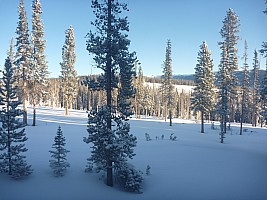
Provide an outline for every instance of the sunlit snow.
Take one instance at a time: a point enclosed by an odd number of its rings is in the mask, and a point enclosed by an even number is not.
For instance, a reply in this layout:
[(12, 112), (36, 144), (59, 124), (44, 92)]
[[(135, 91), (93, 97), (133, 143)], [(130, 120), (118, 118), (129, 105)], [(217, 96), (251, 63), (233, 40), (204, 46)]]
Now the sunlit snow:
[[(218, 123), (214, 124), (218, 128), (212, 131), (210, 123), (206, 123), (205, 127), (206, 133), (200, 134), (200, 125), (191, 120), (182, 120), (174, 119), (172, 128), (163, 120), (150, 118), (144, 119), (130, 119), (131, 132), (138, 137), (138, 143), (135, 149), (136, 155), (130, 163), (144, 172), (143, 194), (134, 194), (125, 192), (116, 186), (112, 188), (105, 185), (101, 174), (90, 174), (84, 173), (86, 161), (90, 154), (90, 146), (82, 141), (88, 134), (86, 130), (87, 120), (87, 115), (85, 111), (77, 111), (71, 110), (69, 116), (64, 116), (64, 109), (37, 108), (37, 127), (28, 126), (26, 129), (28, 140), (25, 146), (29, 149), (26, 155), (28, 162), (34, 170), (33, 174), (22, 180), (14, 180), (5, 174), (0, 174), (0, 200), (89, 200), (116, 200), (120, 199), (125, 200), (216, 200), (263, 200), (267, 198), (267, 128), (252, 128), (249, 124), (245, 129), (244, 135), (240, 136), (238, 124), (233, 124), (231, 131), (227, 132), (224, 144), (219, 143), (219, 131)], [(50, 155), (49, 151), (57, 131), (58, 125), (60, 125), (66, 139), (66, 149), (70, 150), (67, 156), (70, 165), (65, 176), (58, 178), (54, 177), (49, 164)], [(148, 164), (151, 168), (149, 177), (145, 174)], [(152, 140), (146, 142), (145, 133), (149, 134)], [(177, 137), (177, 141), (170, 140), (170, 134)], [(164, 140), (160, 139), (164, 133)]]

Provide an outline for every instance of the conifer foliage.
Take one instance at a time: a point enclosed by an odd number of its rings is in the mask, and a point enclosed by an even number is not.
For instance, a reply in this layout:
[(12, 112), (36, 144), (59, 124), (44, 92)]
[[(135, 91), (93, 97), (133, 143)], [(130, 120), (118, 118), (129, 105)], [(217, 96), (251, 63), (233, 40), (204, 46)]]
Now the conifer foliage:
[[(126, 162), (127, 157), (131, 158), (133, 155), (133, 148), (136, 142), (136, 138), (129, 134), (130, 129), (129, 124), (125, 122), (126, 118), (130, 113), (130, 102), (128, 99), (133, 93), (133, 89), (131, 79), (136, 58), (135, 57), (135, 53), (131, 53), (127, 50), (130, 44), (127, 33), (129, 30), (129, 24), (126, 16), (121, 17), (122, 12), (128, 10), (126, 4), (121, 3), (117, 0), (109, 0), (105, 1), (101, 0), (92, 0), (92, 7), (96, 18), (92, 25), (96, 27), (96, 32), (94, 33), (90, 31), (87, 35), (87, 49), (89, 53), (94, 55), (94, 60), (98, 68), (102, 69), (104, 72), (98, 79), (98, 88), (104, 89), (106, 93), (106, 105), (97, 112), (95, 111), (90, 111), (88, 119), (88, 138), (84, 138), (85, 143), (93, 143), (93, 149), (91, 158), (94, 163), (101, 166), (102, 169), (107, 171), (107, 186), (113, 186), (113, 168), (117, 166), (122, 165)], [(119, 87), (119, 108), (116, 109), (116, 106), (112, 98), (112, 92)], [(119, 111), (121, 115), (117, 116), (113, 113), (117, 110)], [(119, 83), (119, 78), (121, 82)]]
[(167, 115), (167, 109), (169, 113), (170, 125), (171, 127), (172, 125), (172, 109), (174, 102), (173, 103), (174, 93), (174, 87), (172, 83), (173, 76), (172, 73), (172, 69), (171, 46), (171, 41), (169, 40), (168, 39), (167, 43), (165, 60), (163, 66), (162, 85), (163, 102), (166, 104), (162, 106), (166, 107), (165, 108), (165, 118)]
[(27, 176), (32, 173), (31, 166), (27, 164), (25, 160), (26, 156), (22, 154), (28, 151), (24, 144), (27, 139), (25, 132), (24, 125), (18, 118), (19, 116), (23, 115), (23, 111), (17, 108), (21, 103), (17, 98), (16, 92), (17, 88), (15, 85), (14, 69), (12, 64), (9, 58), (7, 58), (5, 63), (5, 67), (3, 73), (3, 77), (1, 83), (0, 95), (1, 103), (3, 106), (0, 112), (0, 119), (1, 123), (0, 132), (1, 145), (0, 166), (0, 171), (6, 173), (16, 179), (18, 179)]
[[(259, 51), (263, 54), (264, 54), (265, 57), (267, 57), (267, 42), (263, 42), (262, 47), (263, 48)], [(265, 13), (267, 16), (267, 6), (266, 9), (262, 12)], [(267, 4), (267, 0), (265, 2), (265, 4)]]
[(29, 73), (30, 69), (29, 68), (31, 60), (31, 49), (29, 39), (29, 32), (27, 18), (25, 9), (24, 4), (24, 0), (20, 0), (19, 9), (19, 18), (18, 25), (16, 29), (16, 34), (17, 34), (15, 47), (16, 45), (15, 65), (16, 63), (15, 75), (17, 79), (17, 83), (19, 91), (19, 93), (18, 97), (23, 100), (23, 111), (24, 109), (23, 120), (24, 124), (27, 125), (27, 107), (28, 91), (27, 86), (28, 88)]
[(261, 89), (261, 93), (262, 109), (262, 113), (261, 111), (262, 118), (262, 122), (266, 122), (264, 123), (267, 124), (267, 59), (266, 62), (266, 68), (264, 78), (263, 85)]
[(200, 112), (201, 114), (201, 133), (204, 133), (204, 116), (209, 117), (210, 112), (213, 110), (214, 106), (214, 99), (215, 95), (214, 88), (214, 79), (215, 81), (213, 70), (213, 61), (211, 58), (211, 54), (205, 41), (204, 43), (200, 46), (200, 50), (198, 54), (198, 63), (195, 68), (195, 82), (196, 86), (193, 90), (191, 101), (192, 110), (196, 113), (196, 112)]
[(76, 46), (75, 41), (74, 30), (71, 25), (66, 31), (65, 34), (65, 42), (62, 49), (62, 62), (60, 63), (61, 67), (62, 88), (63, 90), (64, 99), (65, 107), (65, 114), (68, 115), (68, 110), (70, 106), (71, 108), (77, 95), (78, 86), (78, 82), (77, 73), (74, 67), (75, 65), (76, 60), (75, 47)]
[(50, 164), (50, 166), (53, 170), (54, 176), (58, 177), (60, 176), (64, 176), (68, 167), (70, 167), (70, 165), (67, 161), (67, 159), (66, 157), (68, 152), (71, 152), (67, 150), (64, 147), (66, 143), (65, 142), (65, 138), (63, 135), (63, 133), (61, 128), (59, 125), (54, 141), (55, 142), (52, 146), (53, 150), (48, 151), (51, 153), (51, 157), (55, 159), (51, 160), (49, 160)]
[(31, 102), (33, 106), (33, 126), (37, 125), (36, 124), (36, 106), (40, 101), (45, 94), (45, 92), (47, 89), (48, 84), (47, 80), (48, 76), (48, 69), (47, 64), (45, 58), (46, 57), (44, 53), (45, 51), (46, 46), (46, 42), (44, 39), (44, 27), (43, 22), (41, 18), (42, 11), (42, 7), (40, 1), (41, 0), (33, 0), (32, 5), (32, 24), (31, 43), (32, 49), (30, 70), (29, 73), (29, 85), (28, 85), (30, 92), (29, 94)]
[(242, 135), (243, 124), (244, 122), (247, 123), (249, 122), (250, 104), (250, 91), (249, 72), (249, 66), (247, 62), (248, 58), (247, 52), (248, 46), (246, 40), (245, 43), (245, 49), (243, 57), (244, 61), (243, 66), (243, 78), (241, 91), (242, 93), (241, 111), (240, 128), (240, 135)]
[(220, 129), (221, 127), (220, 134), (220, 142), (223, 143), (224, 141), (226, 130), (227, 117), (229, 112), (228, 105), (228, 96), (229, 90), (228, 85), (230, 80), (229, 79), (227, 67), (227, 61), (226, 57), (227, 57), (225, 45), (223, 43), (223, 47), (221, 55), (221, 60), (219, 65), (218, 80), (219, 87), (218, 96), (218, 101), (216, 106), (217, 112), (220, 116)]
[(253, 78), (252, 87), (253, 85), (252, 92), (252, 126), (256, 126), (259, 120), (260, 116), (260, 87), (258, 71), (259, 69), (259, 62), (258, 53), (255, 49), (254, 53), (253, 62)]
[(218, 77), (219, 91), (218, 112), (220, 116), (221, 126), (221, 143), (223, 143), (223, 138), (225, 137), (226, 129), (226, 124), (227, 120), (233, 120), (235, 113), (235, 102), (237, 98), (236, 88), (237, 86), (237, 79), (234, 73), (238, 68), (238, 59), (237, 50), (236, 46), (239, 39), (238, 33), (239, 31), (239, 21), (238, 17), (235, 12), (231, 8), (227, 12), (226, 16), (223, 21), (223, 26), (220, 32), (223, 40), (219, 44), (222, 51), (221, 56), (221, 61), (220, 61)]

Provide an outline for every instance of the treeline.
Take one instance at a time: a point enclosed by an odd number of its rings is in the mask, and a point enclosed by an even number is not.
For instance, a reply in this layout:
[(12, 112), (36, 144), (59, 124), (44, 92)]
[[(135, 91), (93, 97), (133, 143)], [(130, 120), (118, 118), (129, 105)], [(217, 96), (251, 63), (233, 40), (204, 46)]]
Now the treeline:
[[(194, 77), (192, 80), (180, 79), (178, 76), (177, 79), (175, 75), (172, 80), (172, 84), (177, 85), (185, 85), (194, 86)], [(160, 83), (162, 82), (161, 77), (152, 77), (144, 76), (144, 77), (145, 82), (154, 83)], [(192, 76), (193, 78), (193, 75)]]
[[(161, 93), (160, 84), (160, 78), (152, 78), (144, 77), (141, 73), (141, 75), (135, 77), (134, 82), (135, 89), (136, 93), (134, 97), (131, 102), (134, 110), (134, 113), (139, 116), (142, 115), (164, 117), (164, 107), (162, 104), (162, 95), (158, 95)], [(84, 83), (87, 77), (89, 80), (96, 80), (99, 75), (90, 75), (89, 77), (83, 76), (78, 77), (78, 84), (77, 95), (69, 106), (71, 108), (81, 110), (89, 110), (93, 109), (96, 110), (105, 104), (106, 97), (106, 93), (102, 90), (93, 90), (92, 88), (88, 88)], [(184, 87), (179, 84), (181, 80), (176, 80), (174, 85), (179, 85), (179, 88), (176, 88), (174, 94), (174, 117), (178, 118), (191, 119), (190, 104), (190, 99), (191, 93), (190, 88)], [(62, 78), (49, 78), (49, 98), (47, 95), (43, 101), (42, 105), (46, 105), (52, 107), (58, 107), (65, 108), (64, 91), (62, 87)], [(113, 104), (116, 105), (118, 97), (118, 92), (116, 88), (112, 93), (113, 97)]]

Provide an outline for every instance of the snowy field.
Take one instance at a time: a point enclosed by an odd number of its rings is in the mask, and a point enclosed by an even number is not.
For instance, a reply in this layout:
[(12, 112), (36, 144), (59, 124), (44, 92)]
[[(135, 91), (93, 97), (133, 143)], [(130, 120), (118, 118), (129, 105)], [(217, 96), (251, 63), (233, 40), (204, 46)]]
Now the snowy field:
[[(82, 141), (88, 135), (86, 130), (87, 114), (82, 111), (71, 111), (69, 116), (64, 116), (64, 110), (59, 109), (39, 108), (37, 112), (37, 127), (27, 126), (26, 131), (28, 138), (26, 145), (28, 149), (27, 160), (34, 170), (33, 174), (22, 180), (16, 181), (6, 175), (0, 174), (0, 200), (108, 200), (217, 200), (267, 200), (267, 128), (253, 128), (249, 126), (243, 136), (238, 135), (240, 127), (232, 125), (232, 131), (227, 133), (224, 144), (219, 143), (219, 130), (211, 130), (210, 124), (206, 124), (206, 134), (200, 134), (200, 125), (188, 120), (175, 120), (172, 127), (163, 121), (148, 119), (144, 120), (130, 120), (132, 133), (138, 137), (138, 143), (135, 151), (137, 155), (129, 161), (144, 172), (147, 165), (151, 165), (151, 176), (145, 176), (142, 194), (134, 194), (125, 192), (116, 187), (110, 188), (104, 184), (100, 174), (90, 174), (84, 173), (87, 158), (90, 154), (90, 146)], [(58, 126), (60, 124), (67, 143), (66, 148), (71, 152), (66, 156), (71, 166), (64, 177), (56, 178), (52, 176), (52, 171), (49, 166), (50, 152)], [(150, 135), (152, 141), (145, 141), (145, 132)], [(172, 134), (177, 137), (177, 141), (172, 141), (168, 138)], [(156, 136), (160, 137), (164, 133), (164, 140), (156, 140)]]

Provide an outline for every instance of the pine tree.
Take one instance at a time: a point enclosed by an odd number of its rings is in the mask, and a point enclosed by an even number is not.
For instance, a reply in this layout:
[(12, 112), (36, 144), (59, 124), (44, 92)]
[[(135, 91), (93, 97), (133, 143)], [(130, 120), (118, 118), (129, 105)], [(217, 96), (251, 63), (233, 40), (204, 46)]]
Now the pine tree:
[(204, 133), (204, 116), (208, 117), (211, 111), (213, 110), (214, 106), (214, 98), (215, 94), (214, 89), (214, 80), (213, 65), (213, 61), (211, 58), (211, 54), (205, 41), (204, 43), (200, 46), (200, 50), (198, 54), (198, 63), (195, 68), (195, 82), (196, 86), (194, 87), (191, 99), (192, 109), (195, 113), (199, 111), (201, 114), (201, 133)]
[(261, 114), (263, 118), (262, 117), (262, 122), (266, 122), (264, 123), (267, 124), (267, 58), (266, 60), (266, 67), (263, 83), (263, 85), (261, 89), (261, 95), (262, 107), (262, 111), (261, 113), (263, 114)]
[(221, 60), (219, 65), (218, 80), (219, 89), (218, 94), (217, 111), (217, 112), (220, 116), (220, 129), (221, 127), (220, 134), (220, 142), (223, 143), (224, 141), (226, 130), (227, 116), (229, 112), (228, 105), (228, 99), (229, 87), (228, 89), (229, 81), (229, 76), (227, 68), (227, 58), (226, 47), (223, 43), (223, 50), (221, 54)]
[(223, 21), (223, 26), (220, 32), (222, 37), (223, 41), (219, 43), (221, 50), (222, 50), (218, 76), (219, 88), (219, 100), (217, 106), (217, 111), (220, 116), (221, 127), (220, 138), (222, 144), (225, 138), (226, 128), (227, 116), (229, 116), (229, 121), (234, 120), (234, 103), (236, 100), (237, 95), (236, 91), (237, 83), (237, 79), (234, 72), (238, 69), (238, 62), (237, 49), (236, 47), (239, 37), (237, 34), (239, 31), (239, 20), (235, 12), (231, 8), (227, 12), (226, 16)]
[(172, 83), (173, 76), (172, 75), (172, 68), (171, 48), (171, 41), (169, 40), (167, 41), (166, 54), (165, 59), (163, 67), (162, 84), (162, 90), (163, 98), (163, 102), (165, 102), (165, 105), (163, 105), (165, 108), (165, 120), (167, 115), (167, 109), (169, 113), (170, 125), (171, 127), (172, 125), (172, 112), (174, 91), (174, 87)]
[(249, 68), (247, 61), (248, 57), (247, 53), (248, 45), (247, 47), (247, 43), (245, 40), (245, 49), (243, 57), (244, 61), (243, 66), (243, 73), (242, 90), (242, 96), (241, 111), (240, 128), (240, 135), (242, 135), (242, 130), (243, 122), (248, 122), (249, 111), (250, 93), (250, 87), (249, 76), (249, 72), (248, 68)]
[(71, 108), (77, 95), (78, 82), (77, 73), (74, 67), (75, 65), (76, 60), (75, 47), (75, 40), (74, 31), (71, 25), (66, 31), (65, 34), (65, 42), (62, 49), (62, 62), (60, 63), (61, 67), (61, 71), (62, 85), (64, 98), (65, 108), (65, 114), (68, 115), (68, 110), (70, 106)]
[(46, 41), (44, 39), (44, 27), (43, 22), (41, 18), (42, 11), (42, 7), (40, 1), (41, 0), (33, 0), (32, 5), (32, 31), (31, 36), (32, 56), (30, 68), (29, 86), (30, 94), (30, 99), (33, 106), (33, 124), (31, 125), (35, 126), (36, 124), (36, 107), (37, 103), (39, 103), (41, 99), (45, 94), (47, 90), (48, 82), (47, 77), (48, 79), (48, 70), (44, 52), (45, 52), (46, 45)]
[(133, 99), (135, 92), (132, 82), (133, 82), (133, 78), (135, 77), (135, 72), (133, 69), (133, 67), (131, 63), (129, 66), (127, 62), (133, 63), (135, 60), (136, 59), (132, 56), (130, 55), (126, 55), (124, 56), (129, 56), (124, 58), (125, 60), (122, 59), (121, 63), (119, 64), (121, 65), (120, 70), (119, 77), (120, 75), (120, 82), (118, 98), (118, 111), (120, 112), (127, 117), (133, 114), (133, 110), (131, 100)]
[(234, 107), (237, 95), (236, 88), (238, 84), (238, 80), (235, 74), (235, 72), (238, 68), (238, 59), (237, 50), (236, 46), (239, 39), (239, 36), (237, 35), (239, 31), (239, 26), (240, 26), (238, 17), (235, 12), (231, 9), (230, 8), (227, 12), (226, 16), (223, 21), (223, 26), (220, 32), (220, 33), (222, 37), (223, 41), (219, 43), (221, 50), (224, 51), (223, 48), (225, 48), (226, 57), (226, 63), (225, 70), (227, 71), (229, 80), (227, 88), (228, 101), (229, 115), (229, 121), (233, 121), (234, 119)]
[[(267, 42), (263, 42), (262, 45), (262, 49), (259, 51), (263, 54), (264, 54), (265, 57), (267, 57)], [(266, 7), (265, 11), (262, 12), (265, 13), (267, 16), (267, 9)], [(267, 0), (265, 2), (265, 4), (267, 4)]]
[(140, 112), (143, 107), (144, 94), (144, 80), (143, 71), (141, 65), (139, 65), (138, 70), (137, 76), (135, 82), (135, 87), (136, 91), (135, 98), (135, 110), (136, 118), (139, 118)]
[(51, 157), (55, 159), (52, 160), (49, 160), (50, 164), (50, 166), (53, 170), (54, 176), (64, 176), (68, 167), (70, 167), (70, 165), (67, 161), (67, 159), (66, 157), (68, 152), (71, 152), (67, 150), (64, 147), (66, 143), (64, 142), (66, 141), (61, 128), (59, 125), (54, 141), (55, 142), (52, 146), (53, 150), (48, 151), (51, 153)]
[(259, 67), (258, 53), (255, 49), (254, 53), (253, 62), (253, 80), (252, 85), (253, 83), (252, 94), (252, 125), (256, 127), (258, 120), (260, 116), (260, 92), (259, 77), (258, 73)]
[(3, 77), (1, 83), (0, 95), (1, 97), (1, 104), (4, 104), (0, 112), (0, 119), (1, 123), (0, 134), (0, 138), (4, 140), (4, 143), (2, 140), (1, 144), (5, 143), (5, 147), (3, 153), (0, 157), (2, 160), (0, 172), (5, 172), (9, 175), (16, 179), (21, 178), (28, 175), (32, 173), (31, 166), (26, 164), (25, 158), (27, 157), (21, 154), (27, 151), (27, 149), (24, 144), (27, 139), (25, 132), (24, 125), (18, 118), (19, 116), (23, 115), (23, 111), (17, 108), (21, 103), (21, 102), (17, 100), (15, 81), (16, 81), (14, 74), (14, 69), (11, 62), (9, 58), (7, 58), (5, 63), (5, 67), (3, 73)]
[[(121, 145), (120, 141), (124, 141), (128, 146), (134, 139), (133, 135), (129, 135), (129, 128), (123, 128), (123, 134), (120, 134), (121, 130), (113, 130), (112, 121), (118, 121), (117, 119), (113, 117), (114, 107), (112, 103), (112, 93), (114, 89), (118, 87), (118, 77), (115, 75), (120, 73), (120, 77), (125, 73), (129, 77), (131, 77), (135, 61), (135, 53), (129, 53), (128, 49), (130, 42), (126, 33), (129, 31), (129, 24), (126, 16), (124, 17), (120, 17), (122, 12), (128, 10), (126, 4), (120, 3), (116, 0), (101, 1), (99, 0), (92, 0), (92, 7), (96, 18), (92, 25), (96, 27), (96, 32), (94, 33), (90, 31), (87, 35), (87, 49), (90, 54), (94, 54), (94, 60), (98, 68), (102, 69), (105, 72), (99, 78), (99, 83), (106, 93), (106, 105), (97, 113), (92, 112), (89, 116), (89, 128), (91, 123), (97, 123), (94, 119), (101, 118), (103, 123), (95, 126), (104, 131), (88, 128), (89, 138), (86, 142), (92, 142), (94, 146), (93, 149), (101, 149), (105, 151), (93, 151), (92, 158), (96, 162), (102, 164), (107, 172), (107, 186), (113, 186), (113, 164), (118, 165), (124, 163), (124, 155), (130, 156), (132, 153), (127, 153), (129, 147), (122, 148), (118, 145)], [(129, 81), (128, 83), (122, 81), (121, 86), (126, 87), (122, 90), (131, 90)], [(124, 124), (124, 118), (122, 115), (117, 125), (120, 127), (120, 124)], [(126, 110), (122, 111), (120, 107), (121, 113), (127, 113)], [(96, 135), (94, 134), (98, 132), (102, 134)], [(130, 96), (131, 92), (125, 96)], [(130, 125), (122, 125), (127, 127)], [(109, 147), (112, 143), (112, 148)], [(126, 99), (124, 95), (123, 99)], [(128, 106), (123, 108), (128, 108)], [(93, 135), (97, 137), (92, 137)]]
[(27, 125), (27, 113), (28, 85), (29, 75), (30, 69), (29, 69), (31, 58), (31, 51), (29, 39), (29, 33), (28, 25), (25, 8), (24, 5), (24, 0), (20, 0), (19, 11), (19, 18), (18, 25), (16, 31), (17, 36), (16, 39), (16, 43), (15, 45), (17, 49), (15, 59), (15, 63), (17, 67), (15, 71), (15, 75), (17, 80), (18, 90), (19, 93), (18, 96), (23, 102), (23, 108), (24, 112), (23, 119), (24, 124)]
[[(266, 60), (266, 69), (264, 79), (263, 86), (261, 90), (261, 94), (262, 108), (262, 118), (263, 116), (262, 122), (266, 121), (265, 122), (266, 124), (267, 120), (267, 58)], [(267, 42), (263, 42), (262, 47), (262, 49), (260, 51), (264, 56), (266, 59), (267, 57)], [(267, 6), (266, 9), (263, 11), (266, 15), (267, 13)], [(267, 0), (265, 2), (265, 4), (267, 4)]]

